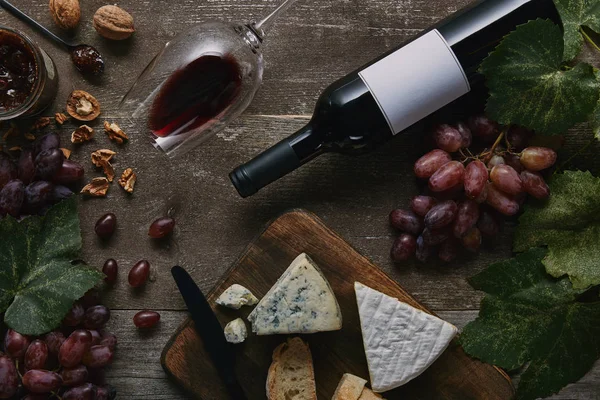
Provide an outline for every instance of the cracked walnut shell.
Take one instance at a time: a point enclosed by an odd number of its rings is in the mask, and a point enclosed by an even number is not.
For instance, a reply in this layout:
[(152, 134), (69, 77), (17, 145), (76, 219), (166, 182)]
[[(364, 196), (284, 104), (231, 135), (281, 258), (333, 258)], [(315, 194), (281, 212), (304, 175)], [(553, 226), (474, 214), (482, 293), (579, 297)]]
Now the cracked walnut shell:
[(125, 191), (129, 193), (133, 193), (135, 184), (137, 179), (136, 175), (131, 168), (127, 168), (123, 173), (120, 179), (119, 180), (119, 184)]
[(66, 30), (71, 30), (76, 28), (80, 21), (81, 13), (79, 0), (50, 0), (49, 7), (52, 18), (59, 27)]
[(86, 125), (82, 125), (73, 132), (71, 136), (71, 142), (75, 144), (78, 144), (83, 143), (92, 139), (94, 135), (94, 129)]
[(133, 17), (126, 11), (115, 5), (106, 5), (97, 10), (93, 18), (93, 26), (100, 35), (108, 39), (117, 40), (123, 40), (129, 38), (135, 31)]
[(88, 195), (94, 197), (105, 197), (109, 188), (109, 182), (107, 178), (103, 177), (96, 177), (98, 178), (93, 178), (91, 182), (84, 187), (81, 191), (82, 194)]
[(100, 115), (100, 104), (93, 95), (81, 90), (75, 90), (70, 95), (67, 101), (67, 113), (74, 118), (81, 121), (92, 121)]
[(125, 140), (129, 140), (129, 138), (125, 132), (115, 123), (110, 123), (105, 120), (104, 125), (105, 132), (108, 134), (109, 139), (114, 141), (119, 144), (123, 144)]

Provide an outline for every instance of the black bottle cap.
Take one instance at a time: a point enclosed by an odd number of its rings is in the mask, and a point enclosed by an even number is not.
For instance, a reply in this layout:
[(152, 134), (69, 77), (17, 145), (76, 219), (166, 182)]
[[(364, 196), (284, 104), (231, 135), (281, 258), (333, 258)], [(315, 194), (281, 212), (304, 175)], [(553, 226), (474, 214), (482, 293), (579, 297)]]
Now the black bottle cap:
[(257, 193), (258, 189), (254, 186), (250, 178), (246, 172), (244, 165), (242, 165), (230, 173), (229, 177), (231, 181), (241, 197), (245, 198)]

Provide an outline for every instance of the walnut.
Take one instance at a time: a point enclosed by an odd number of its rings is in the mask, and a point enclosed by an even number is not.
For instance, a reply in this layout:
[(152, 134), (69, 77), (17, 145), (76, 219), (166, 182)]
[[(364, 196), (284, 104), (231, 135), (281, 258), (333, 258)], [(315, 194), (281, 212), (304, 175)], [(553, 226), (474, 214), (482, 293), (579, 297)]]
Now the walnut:
[(68, 119), (68, 117), (63, 113), (56, 113), (55, 116), (55, 120), (59, 125), (63, 125)]
[(83, 143), (92, 139), (94, 135), (94, 129), (86, 125), (82, 125), (73, 132), (71, 136), (71, 142), (75, 144), (78, 144)]
[(105, 120), (104, 125), (105, 132), (108, 134), (109, 139), (121, 144), (126, 140), (129, 140), (129, 138), (125, 132), (115, 123), (110, 123)]
[(52, 17), (57, 25), (61, 28), (67, 30), (75, 29), (79, 23), (81, 14), (79, 0), (50, 0), (49, 6)]
[(91, 121), (98, 117), (100, 113), (100, 103), (90, 94), (81, 90), (76, 90), (71, 93), (67, 102), (67, 111), (70, 116), (81, 121)]
[(94, 197), (105, 197), (109, 188), (109, 182), (107, 178), (103, 177), (96, 177), (98, 178), (93, 178), (91, 182), (84, 187), (81, 191), (82, 194), (88, 195)]
[(120, 179), (119, 180), (119, 184), (125, 191), (129, 193), (133, 193), (135, 184), (137, 179), (136, 175), (131, 168), (127, 168), (123, 173)]
[(24, 136), (25, 139), (29, 141), (34, 141), (36, 139), (35, 135), (34, 135), (30, 133), (25, 133)]
[(123, 40), (129, 38), (135, 31), (133, 18), (129, 13), (115, 5), (106, 5), (97, 10), (93, 18), (93, 26), (100, 35), (108, 39), (117, 40)]
[(64, 148), (60, 148), (65, 158), (66, 159), (70, 159), (71, 153), (72, 153), (71, 150)]
[(104, 172), (107, 177), (109, 182), (113, 182), (115, 175), (114, 169), (111, 163), (109, 162), (116, 153), (114, 151), (107, 149), (101, 149), (92, 153), (91, 156), (92, 163), (97, 167), (102, 167)]
[(33, 130), (38, 130), (43, 128), (49, 125), (51, 121), (52, 120), (48, 117), (41, 117), (35, 122), (31, 128)]

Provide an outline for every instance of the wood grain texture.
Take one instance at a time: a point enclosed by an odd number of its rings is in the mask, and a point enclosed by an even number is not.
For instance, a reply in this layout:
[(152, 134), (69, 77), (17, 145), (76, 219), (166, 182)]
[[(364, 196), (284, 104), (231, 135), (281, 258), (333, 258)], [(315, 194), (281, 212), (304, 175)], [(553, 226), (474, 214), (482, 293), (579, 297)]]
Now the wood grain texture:
[[(284, 214), (275, 220), (247, 249), (222, 280), (207, 297), (223, 327), (238, 316), (247, 317), (252, 308), (244, 306), (239, 312), (216, 305), (215, 300), (226, 289), (235, 283), (245, 286), (260, 298), (265, 295), (299, 253), (306, 253), (317, 263), (333, 289), (343, 314), (343, 328), (339, 331), (302, 336), (309, 343), (313, 355), (318, 397), (322, 399), (331, 398), (344, 372), (368, 378), (368, 370), (362, 343), (362, 336), (354, 288), (356, 280), (424, 311), (430, 312), (382, 271), (330, 230), (315, 215), (299, 210)], [(385, 394), (388, 399), (484, 399), (507, 400), (513, 398), (514, 390), (507, 375), (498, 369), (468, 357), (455, 339), (438, 360), (420, 376), (406, 385)], [(227, 391), (222, 385), (192, 321), (186, 320), (165, 347), (161, 360), (166, 371), (188, 390), (202, 399), (228, 399)], [(264, 398), (266, 377), (274, 347), (286, 340), (284, 335), (262, 336), (251, 334), (243, 344), (235, 347), (237, 355), (236, 369), (239, 380), (249, 399)]]
[[(263, 48), (266, 65), (264, 83), (252, 105), (240, 119), (210, 141), (173, 163), (151, 147), (142, 123), (117, 110), (118, 102), (146, 63), (151, 60), (164, 43), (193, 24), (212, 19), (243, 21), (257, 19), (277, 5), (280, 0), (122, 0), (117, 3), (134, 15), (137, 31), (131, 39), (119, 44), (100, 38), (91, 26), (94, 11), (109, 2), (102, 0), (83, 0), (82, 22), (73, 39), (98, 47), (107, 59), (107, 72), (100, 80), (88, 81), (78, 74), (64, 51), (0, 9), (0, 25), (21, 29), (31, 35), (54, 59), (60, 76), (60, 92), (46, 115), (63, 110), (69, 92), (75, 88), (89, 91), (101, 101), (103, 113), (93, 127), (101, 127), (103, 120), (118, 120), (133, 140), (122, 148), (108, 141), (100, 129), (94, 141), (73, 148), (73, 158), (86, 165), (86, 180), (101, 174), (89, 162), (89, 152), (103, 147), (119, 151), (114, 161), (117, 172), (132, 166), (140, 176), (135, 194), (129, 197), (114, 183), (106, 199), (81, 200), (80, 207), (84, 245), (83, 258), (92, 265), (100, 266), (111, 256), (120, 262), (120, 281), (104, 295), (114, 315), (132, 316), (137, 310), (147, 308), (159, 310), (163, 316), (163, 328), (142, 338), (128, 321), (111, 326), (127, 348), (121, 347), (108, 378), (126, 399), (182, 399), (189, 398), (165, 376), (158, 364), (159, 353), (167, 339), (186, 313), (168, 269), (178, 263), (188, 268), (205, 293), (211, 289), (261, 228), (276, 215), (290, 208), (301, 207), (316, 213), (331, 227), (431, 310), (459, 326), (475, 318), (482, 294), (471, 289), (465, 280), (491, 263), (509, 256), (514, 221), (508, 221), (502, 234), (477, 257), (463, 258), (448, 265), (439, 264), (423, 265), (413, 262), (400, 266), (392, 265), (388, 255), (395, 233), (386, 224), (390, 209), (406, 206), (411, 196), (418, 194), (420, 189), (411, 172), (412, 164), (421, 154), (421, 137), (397, 138), (387, 146), (366, 157), (324, 156), (251, 198), (241, 200), (226, 177), (230, 170), (301, 127), (311, 114), (318, 93), (331, 82), (463, 6), (471, 0), (300, 0), (276, 23)], [(583, 380), (566, 388), (553, 399), (600, 399), (600, 363)], [(172, 242), (158, 245), (147, 239), (148, 225), (172, 207), (176, 207), (177, 228)], [(143, 291), (133, 291), (126, 285), (126, 275), (135, 262), (143, 258), (151, 261), (154, 279)], [(99, 243), (92, 230), (97, 217), (108, 211), (118, 213), (118, 234), (108, 243)], [(46, 0), (11, 0), (17, 5), (57, 33), (62, 34), (53, 24)], [(575, 160), (572, 166), (600, 173), (599, 144), (595, 143)], [(578, 128), (565, 144), (570, 153), (588, 141), (590, 131)], [(61, 127), (49, 127), (59, 132), (65, 143), (76, 126), (72, 121)], [(588, 50), (585, 59), (598, 66), (598, 54)]]

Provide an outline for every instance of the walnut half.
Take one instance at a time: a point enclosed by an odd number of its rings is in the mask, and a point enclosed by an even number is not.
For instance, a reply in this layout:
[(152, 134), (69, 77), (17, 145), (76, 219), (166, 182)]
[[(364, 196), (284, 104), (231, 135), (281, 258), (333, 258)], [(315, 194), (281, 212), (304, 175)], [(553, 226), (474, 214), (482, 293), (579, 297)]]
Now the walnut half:
[(86, 125), (82, 125), (73, 132), (71, 136), (71, 142), (75, 144), (78, 144), (83, 143), (92, 139), (94, 135), (94, 129)]
[(120, 179), (119, 180), (119, 184), (125, 191), (129, 193), (133, 193), (135, 184), (137, 179), (136, 175), (131, 168), (127, 168), (123, 173)]
[(93, 178), (91, 182), (84, 187), (81, 191), (82, 194), (88, 195), (94, 197), (105, 197), (109, 188), (109, 182), (107, 178), (103, 177), (96, 177), (98, 178)]
[(81, 90), (75, 90), (70, 95), (67, 101), (67, 111), (70, 116), (81, 121), (92, 121), (100, 115), (100, 103), (90, 94)]

